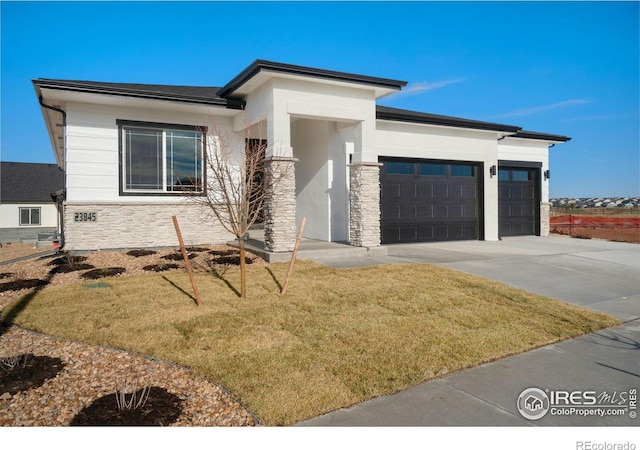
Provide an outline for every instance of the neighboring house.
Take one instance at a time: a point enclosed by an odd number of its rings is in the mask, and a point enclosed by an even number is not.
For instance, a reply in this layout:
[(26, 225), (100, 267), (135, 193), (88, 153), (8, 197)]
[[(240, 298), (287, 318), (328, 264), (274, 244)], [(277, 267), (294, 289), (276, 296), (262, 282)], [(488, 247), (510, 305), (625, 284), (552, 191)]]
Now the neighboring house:
[(52, 233), (57, 231), (58, 221), (57, 205), (51, 194), (62, 190), (64, 177), (57, 164), (24, 163), (18, 162), (0, 162), (0, 242), (19, 242), (23, 240), (35, 241), (40, 233)]
[[(376, 99), (400, 91), (407, 82), (257, 60), (221, 88), (134, 84), (38, 79), (33, 81), (59, 166), (66, 171), (66, 191), (64, 228), (68, 250), (176, 245), (171, 215), (177, 215), (188, 243), (223, 243), (230, 238), (221, 228), (202, 216), (194, 204), (184, 200), (182, 179), (194, 180), (192, 190), (198, 190), (205, 173), (203, 144), (222, 134), (230, 137), (235, 151), (242, 152), (246, 138), (267, 138), (266, 170), (273, 170), (294, 163), (265, 206), (265, 243), (268, 251), (292, 251), (298, 225), (306, 215), (305, 237), (367, 247), (390, 243), (469, 239), (495, 240), (507, 235), (546, 235), (549, 231), (548, 179), (548, 146), (568, 141), (569, 137), (526, 131), (513, 126), (376, 106)], [(248, 137), (247, 130), (259, 130)]]

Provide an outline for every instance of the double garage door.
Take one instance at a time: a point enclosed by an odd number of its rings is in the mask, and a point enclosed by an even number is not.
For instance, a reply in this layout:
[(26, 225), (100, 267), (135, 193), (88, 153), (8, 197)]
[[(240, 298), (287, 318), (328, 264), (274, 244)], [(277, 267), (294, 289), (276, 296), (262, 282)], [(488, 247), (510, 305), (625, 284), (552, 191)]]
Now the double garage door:
[(481, 207), (480, 188), (481, 171), (478, 164), (470, 163), (455, 163), (443, 161), (394, 159), (383, 159), (381, 174), (381, 239), (384, 244), (393, 243), (477, 239), (481, 239), (480, 217)]
[[(481, 163), (387, 158), (381, 160), (381, 239), (383, 244), (456, 240), (472, 240), (483, 239), (483, 183)], [(523, 234), (536, 234), (537, 228), (536, 169), (512, 167), (501, 167), (499, 171), (499, 232), (502, 237)]]

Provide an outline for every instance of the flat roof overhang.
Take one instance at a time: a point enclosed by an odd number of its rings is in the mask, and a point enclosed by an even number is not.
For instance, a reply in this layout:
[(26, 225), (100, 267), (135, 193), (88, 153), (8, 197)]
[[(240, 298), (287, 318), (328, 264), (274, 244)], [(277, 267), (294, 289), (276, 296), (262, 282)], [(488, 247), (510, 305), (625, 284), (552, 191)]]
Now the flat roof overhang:
[(217, 92), (219, 96), (225, 98), (242, 98), (268, 80), (274, 77), (307, 80), (311, 78), (322, 83), (347, 86), (360, 85), (375, 90), (376, 99), (402, 89), (408, 82), (396, 80), (314, 68), (262, 60), (256, 60)]

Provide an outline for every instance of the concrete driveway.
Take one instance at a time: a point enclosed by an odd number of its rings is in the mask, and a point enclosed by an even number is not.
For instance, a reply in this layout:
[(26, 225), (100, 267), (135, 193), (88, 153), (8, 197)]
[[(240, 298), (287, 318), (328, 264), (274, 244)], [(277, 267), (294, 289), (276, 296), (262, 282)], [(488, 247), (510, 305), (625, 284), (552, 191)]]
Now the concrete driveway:
[[(459, 372), (414, 387), (399, 393), (378, 398), (299, 423), (303, 426), (429, 426), (436, 425), (485, 426), (502, 425), (639, 426), (640, 419), (629, 398), (635, 390), (640, 392), (640, 245), (623, 243), (555, 237), (515, 237), (496, 242), (472, 241), (387, 246), (387, 256), (344, 258), (313, 258), (317, 261), (337, 268), (389, 263), (430, 263), (481, 276), (598, 311), (610, 313), (625, 322), (619, 326)], [(531, 420), (522, 416), (517, 406), (519, 396), (526, 388), (537, 388), (549, 394), (561, 392), (596, 392), (598, 408), (590, 407), (591, 400), (582, 397), (570, 402), (558, 401), (549, 403), (549, 410), (541, 419)], [(564, 404), (575, 409), (553, 407)]]

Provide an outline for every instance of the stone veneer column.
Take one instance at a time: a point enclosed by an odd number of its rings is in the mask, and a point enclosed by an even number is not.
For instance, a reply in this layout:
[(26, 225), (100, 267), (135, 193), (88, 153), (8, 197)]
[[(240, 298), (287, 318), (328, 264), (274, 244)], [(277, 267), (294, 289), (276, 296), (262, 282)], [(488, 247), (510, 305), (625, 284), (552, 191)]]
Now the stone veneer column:
[(349, 195), (350, 207), (350, 245), (364, 247), (380, 246), (380, 185), (379, 176), (381, 164), (364, 162), (350, 164), (350, 191)]
[(541, 202), (540, 207), (540, 236), (549, 236), (550, 232), (550, 208), (551, 204), (548, 202)]
[[(265, 161), (265, 174), (267, 178), (267, 193), (264, 204), (264, 213), (265, 217), (264, 226), (265, 250), (272, 252), (279, 252), (292, 251), (295, 245), (296, 235), (296, 208), (295, 163), (298, 159), (287, 157), (274, 157)], [(276, 179), (275, 183), (268, 181)]]

